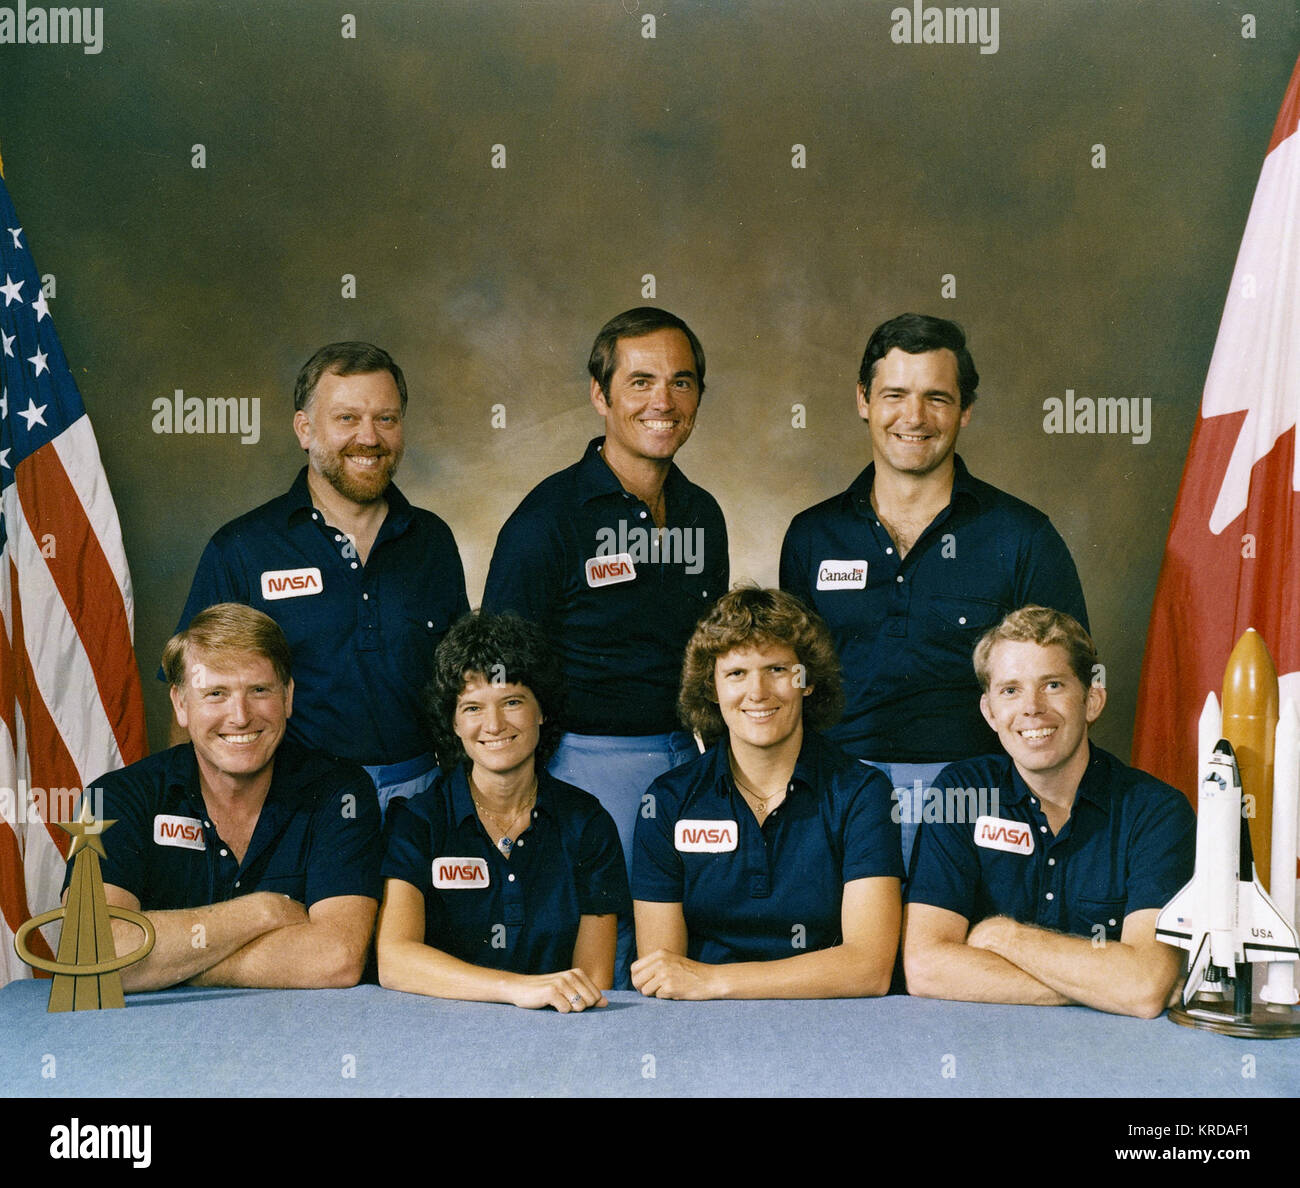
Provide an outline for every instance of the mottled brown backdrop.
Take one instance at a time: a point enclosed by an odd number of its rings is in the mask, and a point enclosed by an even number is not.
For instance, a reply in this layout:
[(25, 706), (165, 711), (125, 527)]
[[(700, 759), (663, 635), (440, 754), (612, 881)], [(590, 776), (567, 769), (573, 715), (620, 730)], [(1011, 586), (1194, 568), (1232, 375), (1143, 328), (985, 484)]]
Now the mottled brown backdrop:
[[(136, 593), (136, 629), (154, 746), (165, 742), (166, 700), (152, 673), (208, 535), (225, 520), (286, 488), (301, 461), (290, 428), (290, 385), (300, 363), (325, 340), (359, 336), (387, 346), (406, 370), (413, 391), (400, 485), (454, 527), (477, 604), (496, 531), (527, 488), (577, 457), (599, 422), (587, 404), (584, 361), (596, 328), (613, 313), (642, 301), (643, 276), (654, 275), (655, 299), (691, 322), (708, 350), (708, 388), (695, 435), (677, 461), (719, 498), (730, 523), (733, 575), (774, 584), (781, 536), (794, 512), (846, 486), (870, 455), (852, 400), (858, 360), (873, 325), (908, 308), (963, 322), (984, 382), (960, 450), (975, 473), (1044, 508), (1064, 534), (1080, 569), (1112, 696), (1097, 737), (1127, 755), (1147, 621), (1168, 523), (1233, 262), (1275, 114), (1300, 43), (1300, 19), (1291, 0), (1046, 0), (1000, 3), (997, 53), (969, 45), (899, 45), (890, 40), (894, 3), (587, 0), (452, 0), (441, 2), (111, 0), (99, 55), (75, 46), (0, 45), (0, 142), (9, 187), (39, 268), (57, 279), (52, 312), (97, 432), (122, 522)], [(261, 440), (154, 434), (152, 403), (179, 388), (189, 395), (261, 399)], [(1151, 440), (1045, 434), (1043, 402), (1069, 389), (1079, 396), (1150, 398)]]

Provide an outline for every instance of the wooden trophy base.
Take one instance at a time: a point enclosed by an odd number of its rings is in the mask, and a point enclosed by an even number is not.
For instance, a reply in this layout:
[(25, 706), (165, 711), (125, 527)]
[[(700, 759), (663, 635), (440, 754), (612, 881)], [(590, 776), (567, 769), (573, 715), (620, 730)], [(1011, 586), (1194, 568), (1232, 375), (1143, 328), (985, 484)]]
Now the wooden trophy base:
[(1290, 1006), (1253, 1003), (1249, 1014), (1237, 1014), (1232, 1000), (1197, 995), (1189, 1007), (1175, 1006), (1168, 1010), (1169, 1019), (1182, 1026), (1208, 1030), (1239, 1038), (1277, 1039), (1300, 1036), (1300, 1010)]

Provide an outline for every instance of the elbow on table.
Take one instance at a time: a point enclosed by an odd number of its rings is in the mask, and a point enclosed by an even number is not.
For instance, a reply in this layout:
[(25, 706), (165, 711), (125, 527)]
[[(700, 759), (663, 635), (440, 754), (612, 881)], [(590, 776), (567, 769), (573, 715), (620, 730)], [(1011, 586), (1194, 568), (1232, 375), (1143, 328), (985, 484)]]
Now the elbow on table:
[(392, 990), (402, 990), (407, 987), (402, 975), (402, 963), (399, 955), (391, 945), (376, 945), (377, 978), (381, 987)]
[(328, 989), (343, 988), (350, 988), (358, 985), (364, 972), (367, 949), (350, 944), (340, 943), (325, 957), (317, 970), (315, 981), (315, 987)]
[(943, 979), (943, 954), (935, 948), (904, 945), (902, 952), (904, 977), (907, 992), (910, 996), (940, 999), (952, 997)]
[(1147, 1020), (1158, 1018), (1164, 1011), (1169, 999), (1171, 986), (1162, 984), (1137, 988), (1134, 993), (1116, 1006), (1116, 1013)]

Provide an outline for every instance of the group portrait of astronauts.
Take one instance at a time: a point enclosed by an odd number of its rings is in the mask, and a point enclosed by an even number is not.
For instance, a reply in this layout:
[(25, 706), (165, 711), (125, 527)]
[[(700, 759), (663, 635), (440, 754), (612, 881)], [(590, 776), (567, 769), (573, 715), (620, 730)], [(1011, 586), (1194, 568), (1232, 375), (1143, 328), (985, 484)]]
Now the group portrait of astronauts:
[[(730, 583), (727, 528), (719, 502), (675, 465), (705, 406), (705, 350), (685, 321), (661, 308), (634, 307), (601, 327), (588, 358), (590, 405), (604, 424), (574, 463), (539, 482), (499, 528), (478, 610), (471, 611), (457, 540), (438, 514), (411, 504), (395, 484), (408, 410), (406, 376), (385, 349), (355, 340), (322, 346), (299, 371), (291, 424), (307, 461), (284, 493), (222, 526), (206, 545), (160, 669), (173, 711), (170, 748), (95, 780), (108, 903), (145, 913), (157, 934), (152, 951), (121, 974), (127, 992), (177, 986), (348, 987), (366, 979), (398, 992), (577, 1013), (606, 1005), (610, 989), (669, 999), (872, 997), (890, 993), (994, 1003), (1075, 1004), (1151, 1019), (1174, 999), (1183, 970), (1181, 951), (1156, 941), (1155, 916), (1193, 873), (1195, 815), (1182, 793), (1097, 747), (1088, 736), (1107, 702), (1078, 573), (1066, 544), (1043, 512), (971, 474), (955, 449), (976, 402), (979, 377), (961, 327), (941, 318), (903, 313), (870, 334), (855, 390), (872, 460), (842, 492), (797, 514), (779, 544), (779, 589)], [(139, 945), (136, 925), (114, 920), (119, 953)]]

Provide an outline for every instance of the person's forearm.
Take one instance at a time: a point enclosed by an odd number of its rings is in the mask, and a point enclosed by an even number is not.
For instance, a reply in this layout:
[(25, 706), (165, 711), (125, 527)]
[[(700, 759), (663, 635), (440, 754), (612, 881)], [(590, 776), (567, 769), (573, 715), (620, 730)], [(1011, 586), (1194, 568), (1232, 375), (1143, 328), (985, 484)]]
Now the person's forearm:
[(715, 998), (756, 999), (867, 997), (884, 995), (889, 989), (892, 971), (892, 954), (884, 958), (870, 946), (842, 944), (833, 947), (773, 960), (705, 965), (708, 983)]
[(368, 936), (362, 939), (359, 934), (322, 922), (307, 920), (264, 933), (192, 979), (192, 984), (204, 986), (235, 986), (269, 988), (343, 988), (357, 985), (364, 970)]
[(983, 943), (987, 951), (1004, 958), (1032, 977), (1073, 1001), (1112, 1013), (1153, 1018), (1164, 1009), (1177, 973), (1176, 963), (1156, 960), (1120, 940), (1096, 944), (1087, 938), (1057, 933), (1006, 919), (989, 932)]
[(516, 996), (513, 992), (523, 979), (521, 975), (474, 965), (418, 941), (393, 941), (378, 946), (379, 983), (385, 988), (449, 999), (515, 1004)]
[[(144, 913), (155, 929), (155, 944), (145, 959), (122, 970), (123, 989), (127, 992), (156, 990), (188, 981), (219, 963), (269, 930), (280, 927), (272, 902), (258, 894), (199, 908)], [(113, 925), (115, 945), (119, 955), (124, 956), (138, 948), (141, 942), (141, 931), (127, 921), (115, 920)]]
[(904, 966), (908, 992), (913, 996), (977, 1002), (1037, 1005), (1068, 1005), (1072, 1000), (996, 953), (972, 947), (964, 943), (934, 942), (918, 951), (904, 946)]

